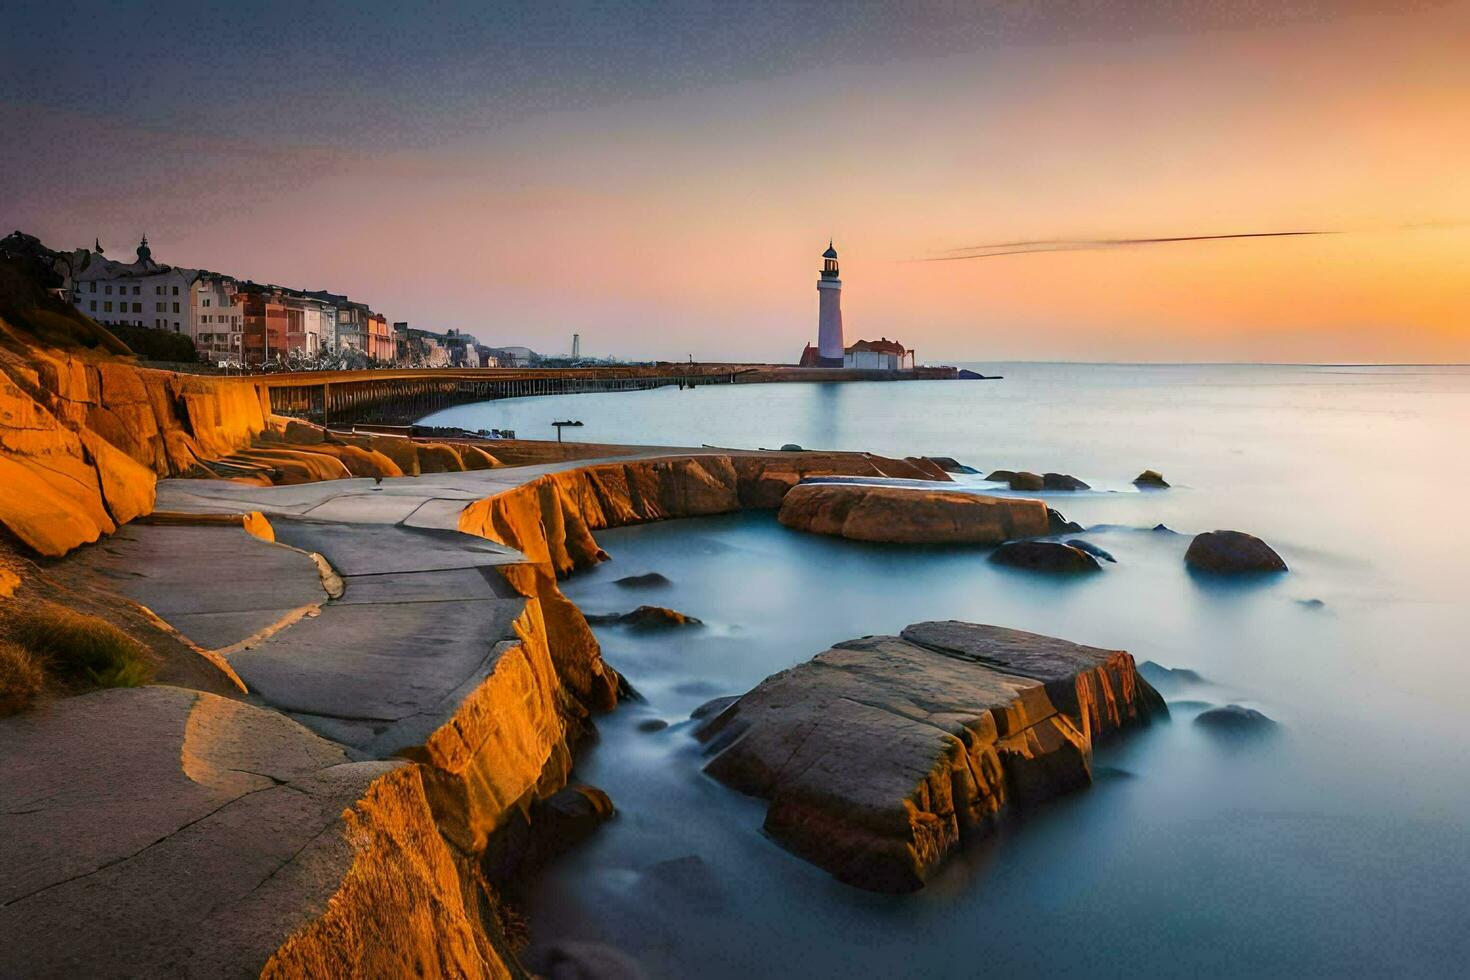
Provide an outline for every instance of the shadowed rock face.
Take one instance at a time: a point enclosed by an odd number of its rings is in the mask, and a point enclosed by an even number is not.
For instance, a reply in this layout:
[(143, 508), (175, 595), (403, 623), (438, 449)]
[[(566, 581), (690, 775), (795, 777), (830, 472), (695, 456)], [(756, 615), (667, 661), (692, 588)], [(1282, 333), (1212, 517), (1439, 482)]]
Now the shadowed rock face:
[(1259, 736), (1273, 733), (1278, 726), (1276, 722), (1257, 710), (1236, 704), (1231, 704), (1209, 709), (1198, 714), (1194, 721), (1196, 725), (1216, 733), (1229, 736)]
[(795, 486), (786, 496), (778, 516), (781, 523), (791, 528), (859, 540), (890, 543), (993, 544), (1012, 539), (1047, 533), (1049, 525), (1046, 505), (1037, 500), (991, 497), (964, 492), (850, 484), (820, 483)]
[(1018, 541), (1004, 544), (992, 554), (991, 560), (999, 564), (1057, 574), (1074, 574), (1100, 571), (1100, 567), (1096, 558), (1089, 552), (1073, 545), (1046, 541)]
[(666, 607), (643, 605), (627, 613), (587, 614), (586, 618), (589, 623), (626, 625), (636, 629), (651, 630), (690, 625), (702, 625), (702, 621), (696, 618)]
[(702, 726), (697, 735), (714, 753), (706, 771), (735, 789), (770, 801), (764, 828), (784, 845), (848, 883), (875, 891), (904, 892), (919, 889), (944, 856), (965, 837), (984, 834), (1007, 806), (1034, 804), (1089, 783), (1093, 739), (1168, 712), (1161, 698), (1137, 674), (1131, 656), (1020, 631), (954, 622), (931, 622), (907, 627), (900, 636), (868, 637), (843, 643), (803, 664), (772, 676)]
[(1185, 561), (1191, 568), (1218, 574), (1230, 574), (1254, 572), (1287, 572), (1287, 564), (1272, 548), (1259, 538), (1243, 532), (1227, 530), (1217, 530), (1196, 535), (1185, 554)]
[(1054, 473), (1050, 472), (1043, 475), (1043, 489), (1063, 491), (1079, 491), (1091, 489), (1090, 485), (1079, 479), (1068, 474)]

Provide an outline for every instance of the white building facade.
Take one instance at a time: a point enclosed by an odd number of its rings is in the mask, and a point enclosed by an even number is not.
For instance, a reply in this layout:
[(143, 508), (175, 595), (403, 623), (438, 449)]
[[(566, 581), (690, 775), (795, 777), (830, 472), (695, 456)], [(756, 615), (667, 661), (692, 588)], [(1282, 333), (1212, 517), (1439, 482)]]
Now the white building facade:
[(105, 325), (146, 327), (180, 333), (190, 333), (191, 290), (198, 270), (177, 268), (154, 262), (145, 235), (137, 249), (137, 260), (129, 264), (106, 259), (100, 252), (87, 254), (73, 273), (70, 285), (72, 303), (78, 310)]
[(202, 272), (196, 277), (190, 296), (189, 331), (200, 357), (214, 363), (239, 363), (242, 357), (243, 307), (238, 298), (238, 285), (233, 278), (214, 273)]

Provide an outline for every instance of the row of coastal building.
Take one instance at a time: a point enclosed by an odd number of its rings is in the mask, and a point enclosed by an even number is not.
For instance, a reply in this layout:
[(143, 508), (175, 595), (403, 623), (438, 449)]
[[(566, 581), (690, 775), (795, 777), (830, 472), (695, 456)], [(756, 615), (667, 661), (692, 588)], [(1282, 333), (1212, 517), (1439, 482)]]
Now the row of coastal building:
[(145, 235), (131, 263), (107, 258), (99, 241), (94, 248), (52, 254), (62, 281), (60, 293), (81, 312), (107, 326), (140, 327), (188, 335), (201, 359), (218, 364), (253, 366), (275, 363), (308, 364), (329, 355), (345, 366), (388, 364), (430, 367), (482, 367), (524, 364), (536, 356), (527, 348), (492, 348), (479, 344), (475, 337), (452, 329), (442, 333), (412, 328), (404, 321), (390, 323), (385, 316), (345, 295), (258, 283), (211, 271), (167, 265), (155, 260)]

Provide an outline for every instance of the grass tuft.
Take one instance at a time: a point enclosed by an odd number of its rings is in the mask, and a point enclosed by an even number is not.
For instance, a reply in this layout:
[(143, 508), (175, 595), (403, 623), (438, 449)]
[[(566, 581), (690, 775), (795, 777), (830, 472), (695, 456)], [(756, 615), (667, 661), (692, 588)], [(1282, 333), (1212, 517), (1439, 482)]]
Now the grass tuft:
[(15, 643), (0, 640), (0, 718), (15, 714), (28, 707), (44, 685), (44, 672), (38, 659), (25, 648)]
[(7, 611), (3, 621), (8, 638), (42, 660), (50, 672), (70, 682), (108, 687), (131, 687), (149, 683), (154, 668), (145, 648), (117, 627), (97, 617), (83, 614), (51, 602), (41, 602)]

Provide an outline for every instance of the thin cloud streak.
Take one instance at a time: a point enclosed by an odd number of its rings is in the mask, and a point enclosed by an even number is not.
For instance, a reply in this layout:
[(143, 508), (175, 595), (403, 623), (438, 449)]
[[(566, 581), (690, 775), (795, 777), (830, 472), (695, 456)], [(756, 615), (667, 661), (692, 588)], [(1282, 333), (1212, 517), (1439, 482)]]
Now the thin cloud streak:
[(1325, 230), (1282, 231), (1122, 239), (1042, 240), (1005, 242), (963, 247), (949, 250), (955, 254), (916, 260), (928, 262), (968, 260), (1012, 255), (1084, 250), (1097, 250), (1136, 246), (1242, 239), (1255, 239), (1336, 235), (1342, 232)]

